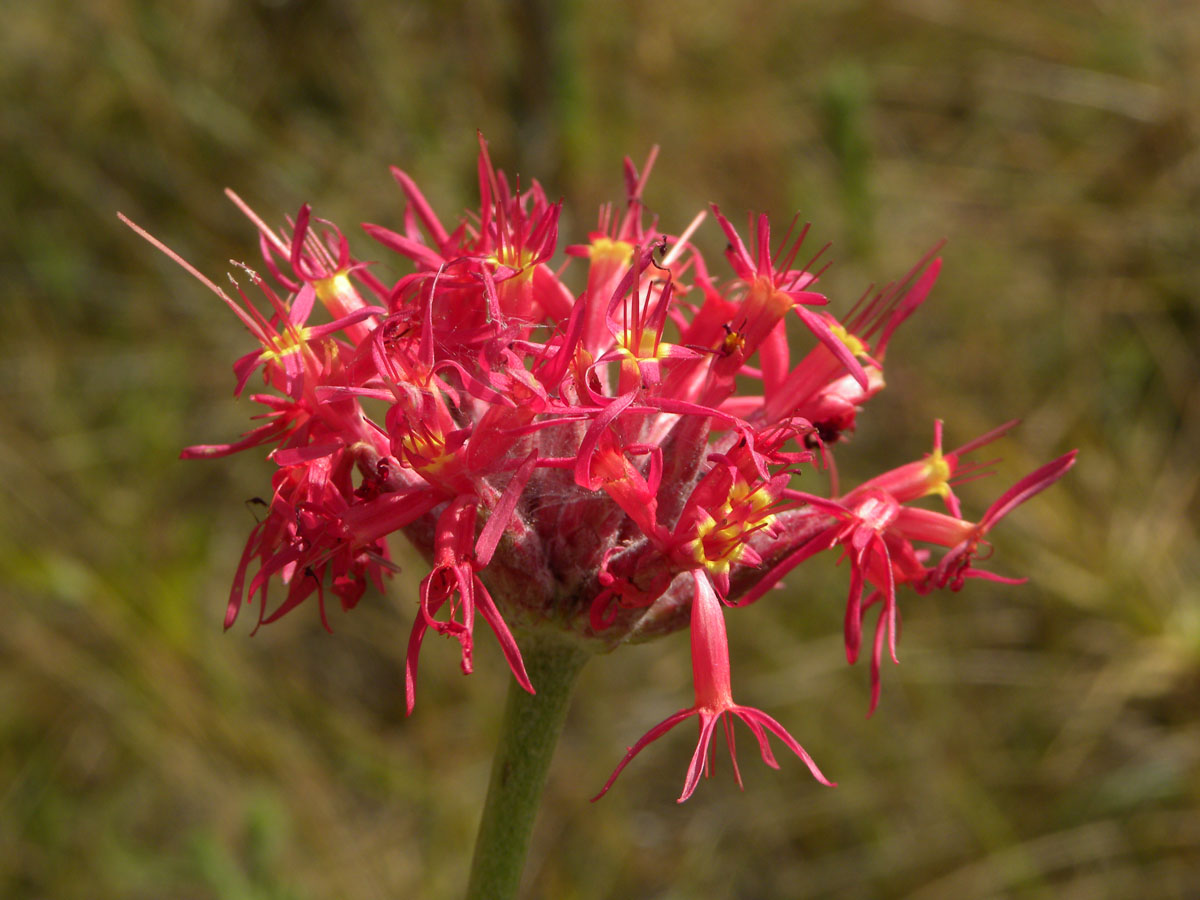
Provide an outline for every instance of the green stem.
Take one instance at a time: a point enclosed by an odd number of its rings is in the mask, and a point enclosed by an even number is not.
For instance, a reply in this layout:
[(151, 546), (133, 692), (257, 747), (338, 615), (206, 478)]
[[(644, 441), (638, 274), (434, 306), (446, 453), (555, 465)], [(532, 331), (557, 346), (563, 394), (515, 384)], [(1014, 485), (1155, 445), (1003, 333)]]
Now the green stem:
[(507, 900), (517, 895), (529, 842), (546, 776), (579, 673), (590, 654), (575, 646), (539, 634), (521, 642), (524, 664), (537, 693), (531, 696), (511, 680), (488, 791), (477, 838), (466, 900)]

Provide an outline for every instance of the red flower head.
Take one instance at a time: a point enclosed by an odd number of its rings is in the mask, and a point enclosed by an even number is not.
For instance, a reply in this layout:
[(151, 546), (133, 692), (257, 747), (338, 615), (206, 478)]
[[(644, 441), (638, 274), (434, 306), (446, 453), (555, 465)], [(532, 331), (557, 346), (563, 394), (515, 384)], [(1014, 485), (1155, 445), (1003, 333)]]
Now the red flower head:
[[(1075, 458), (1069, 453), (1017, 483), (976, 522), (964, 519), (951, 485), (979, 473), (963, 457), (1009, 427), (945, 454), (939, 424), (932, 454), (867, 481), (848, 493), (817, 496), (793, 489), (793, 480), (805, 466), (829, 465), (865, 405), (883, 389), (884, 355), (896, 330), (928, 297), (941, 265), (930, 253), (896, 284), (868, 293), (841, 321), (825, 311), (829, 301), (815, 290), (823, 250), (798, 263), (807, 227), (773, 246), (767, 216), (750, 220), (750, 246), (714, 205), (733, 277), (716, 279), (690, 239), (706, 213), (672, 234), (645, 212), (644, 192), (656, 150), (639, 171), (626, 159), (624, 208), (606, 207), (586, 242), (566, 247), (570, 266), (553, 269), (561, 210), (535, 181), (524, 187), (497, 170), (480, 138), (478, 211), (447, 228), (407, 173), (392, 170), (407, 204), (397, 230), (366, 224), (367, 234), (411, 269), (390, 283), (353, 255), (343, 232), (305, 207), (278, 232), (230, 193), (258, 230), (264, 265), (277, 288), (243, 265), (260, 297), (256, 302), (235, 284), (236, 300), (139, 228), (226, 303), (251, 334), (255, 347), (234, 364), (237, 393), (256, 375), (264, 381), (262, 423), (232, 443), (188, 448), (185, 457), (210, 457), (263, 445), (276, 469), (264, 519), (251, 530), (227, 606), (227, 627), (256, 598), (262, 625), (314, 599), (323, 623), (327, 590), (348, 610), (391, 571), (386, 540), (402, 532), (432, 566), (415, 596), (406, 670), (407, 706), (412, 711), (419, 650), (430, 632), (458, 642), (463, 672), (471, 672), (476, 618), (489, 625), (518, 684), (533, 692), (519, 649), (525, 634), (554, 630), (595, 651), (691, 628), (695, 702), (657, 725), (630, 750), (600, 794), (641, 749), (685, 718), (698, 717), (701, 732), (680, 799), (689, 798), (709, 763), (712, 737), (723, 721), (732, 756), (732, 717), (748, 725), (767, 764), (775, 766), (767, 735), (774, 734), (824, 783), (830, 783), (784, 727), (763, 712), (733, 703), (723, 607), (754, 602), (791, 569), (822, 551), (838, 548), (850, 564), (845, 636), (850, 661), (858, 656), (864, 614), (880, 605), (871, 670), (875, 696), (884, 636), (894, 657), (899, 590), (961, 587), (966, 578), (993, 577), (975, 567), (989, 530), (1008, 512), (1063, 475)], [(786, 325), (795, 316), (809, 345), (793, 364)], [(912, 505), (928, 494), (943, 499), (945, 514)], [(277, 606), (268, 597), (277, 583), (287, 591)], [(917, 544), (946, 548), (939, 562)], [(329, 320), (311, 322), (319, 301)]]

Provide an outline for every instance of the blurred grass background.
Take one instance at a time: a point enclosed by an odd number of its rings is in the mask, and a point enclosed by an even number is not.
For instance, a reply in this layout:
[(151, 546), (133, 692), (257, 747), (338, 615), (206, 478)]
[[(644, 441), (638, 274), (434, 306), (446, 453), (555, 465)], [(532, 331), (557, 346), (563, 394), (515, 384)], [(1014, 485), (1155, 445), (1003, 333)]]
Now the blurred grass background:
[[(941, 415), (953, 445), (1015, 415), (1026, 424), (1002, 444), (1001, 478), (965, 491), (975, 514), (1013, 478), (1072, 446), (1083, 449), (1076, 470), (997, 531), (997, 570), (1031, 575), (1029, 585), (906, 599), (902, 665), (885, 668), (882, 709), (867, 722), (867, 672), (846, 667), (838, 639), (846, 573), (818, 560), (767, 601), (729, 617), (739, 699), (783, 720), (841, 787), (821, 790), (793, 758), (774, 774), (747, 755), (740, 794), (725, 763), (686, 806), (674, 804), (692, 742), (682, 730), (646, 753), (600, 805), (586, 801), (641, 730), (691, 700), (686, 637), (624, 650), (590, 664), (559, 749), (526, 878), (528, 896), (549, 898), (1194, 897), (1200, 880), (1200, 546), (1196, 536), (1200, 438), (1200, 8), (1168, 0), (798, 2), (439, 2), (49, 0), (11, 4), (0, 32), (0, 610), (0, 896), (15, 898), (451, 898), (461, 893), (507, 673), (486, 640), (474, 678), (460, 677), (451, 647), (429, 646), (416, 715), (403, 717), (401, 662), (420, 564), (323, 633), (312, 614), (297, 612), (251, 639), (219, 628), (230, 576), (270, 468), (259, 459), (179, 463), (179, 447), (239, 434), (250, 407), (232, 402), (230, 363), (247, 345), (239, 326), (214, 298), (116, 222), (119, 208), (214, 277), (255, 252), (252, 230), (220, 193), (229, 184), (273, 223), (305, 201), (352, 233), (359, 220), (397, 225), (401, 202), (386, 165), (411, 172), (446, 218), (474, 202), (474, 129), (483, 129), (498, 163), (568, 198), (564, 237), (581, 238), (601, 201), (620, 198), (620, 157), (663, 145), (647, 201), (676, 230), (704, 203), (809, 218), (837, 261), (824, 284), (842, 310), (872, 281), (896, 277), (936, 239), (949, 237), (944, 273), (930, 303), (892, 344), (889, 383), (841, 458), (848, 479), (916, 458)], [(711, 222), (700, 242), (721, 248)]]

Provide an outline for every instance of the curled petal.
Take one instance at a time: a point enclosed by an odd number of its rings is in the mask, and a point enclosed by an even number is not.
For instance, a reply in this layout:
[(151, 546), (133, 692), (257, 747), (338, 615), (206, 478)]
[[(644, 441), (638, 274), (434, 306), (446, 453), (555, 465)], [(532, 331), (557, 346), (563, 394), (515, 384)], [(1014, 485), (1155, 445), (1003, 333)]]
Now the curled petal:
[(673, 714), (652, 728), (628, 750), (625, 755), (602, 788), (590, 801), (594, 802), (599, 799), (607, 792), (628, 763), (645, 747), (665, 734), (682, 721), (696, 714), (696, 710), (688, 707)]

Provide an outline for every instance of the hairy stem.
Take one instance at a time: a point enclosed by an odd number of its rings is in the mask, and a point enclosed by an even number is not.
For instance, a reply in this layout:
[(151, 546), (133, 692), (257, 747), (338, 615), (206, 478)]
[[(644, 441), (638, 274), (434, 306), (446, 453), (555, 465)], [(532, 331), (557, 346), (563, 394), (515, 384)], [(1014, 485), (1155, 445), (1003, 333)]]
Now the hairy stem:
[(515, 897), (519, 888), (530, 837), (548, 770), (578, 675), (590, 654), (579, 648), (548, 636), (536, 635), (522, 641), (522, 653), (528, 675), (537, 692), (531, 696), (511, 680), (486, 800), (477, 837), (466, 900), (505, 900)]

